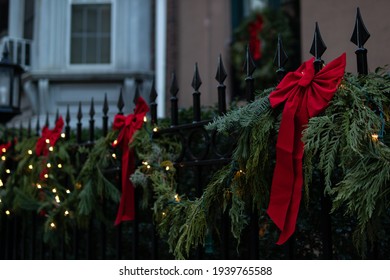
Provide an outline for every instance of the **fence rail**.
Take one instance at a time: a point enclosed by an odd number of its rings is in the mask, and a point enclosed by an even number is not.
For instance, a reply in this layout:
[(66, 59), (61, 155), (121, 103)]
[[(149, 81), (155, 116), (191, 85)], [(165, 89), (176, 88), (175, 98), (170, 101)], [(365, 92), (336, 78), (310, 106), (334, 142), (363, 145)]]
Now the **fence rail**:
[[(164, 241), (159, 239), (153, 224), (151, 211), (138, 210), (134, 221), (115, 226), (109, 226), (95, 218), (90, 219), (85, 230), (75, 226), (72, 230), (71, 242), (67, 246), (63, 236), (58, 246), (49, 246), (43, 239), (43, 226), (45, 219), (34, 212), (24, 211), (18, 215), (6, 216), (0, 214), (0, 259), (157, 259), (172, 258)], [(197, 196), (200, 196), (206, 183), (205, 178), (210, 169), (229, 163), (234, 145), (230, 146), (221, 151), (216, 133), (204, 130), (204, 126), (213, 120), (202, 120), (200, 98), (201, 77), (196, 63), (192, 84), (193, 90), (193, 122), (181, 124), (179, 118), (178, 95), (179, 91), (175, 74), (172, 75), (170, 89), (171, 127), (155, 132), (153, 137), (169, 134), (177, 136), (180, 140), (183, 148), (175, 163), (179, 171), (190, 170), (194, 175)], [(238, 258), (259, 259), (259, 218), (257, 212), (251, 214), (251, 223), (246, 231), (244, 241), (239, 254), (232, 243), (228, 216), (222, 217), (221, 244), (218, 252), (214, 257), (222, 259), (233, 259)], [(77, 124), (75, 128), (70, 127), (71, 116), (69, 106), (65, 118), (65, 134), (68, 141), (75, 132), (76, 143), (83, 146), (94, 145), (97, 135), (95, 127), (95, 106), (92, 98), (90, 105), (87, 135), (83, 134), (82, 120), (85, 116), (81, 109), (81, 102), (76, 116)], [(367, 50), (363, 47), (369, 36), (358, 9), (355, 28), (351, 41), (359, 47), (356, 52), (358, 73), (362, 75), (367, 74)], [(326, 198), (321, 199), (322, 249), (320, 258), (333, 259), (332, 226), (330, 213), (330, 201)], [(221, 116), (226, 113), (226, 87), (224, 83), (227, 74), (220, 55), (218, 62), (216, 74), (218, 101), (218, 112)], [(251, 103), (255, 97), (254, 80), (252, 76), (257, 68), (247, 47), (245, 64), (246, 100)], [(321, 58), (326, 49), (317, 22), (310, 52), (315, 58), (314, 63), (318, 72), (324, 63)], [(279, 36), (275, 58), (276, 74), (280, 82), (286, 73), (284, 67), (288, 59), (282, 44), (282, 39)], [(33, 132), (31, 122), (25, 132), (21, 127), (19, 132), (12, 131), (6, 133), (12, 133), (20, 139), (40, 135), (40, 126), (39, 119)], [(157, 125), (157, 93), (153, 85), (150, 94), (150, 114), (152, 123)], [(104, 99), (101, 136), (106, 136), (110, 128), (108, 113), (107, 95)], [(281, 250), (286, 258), (295, 258), (295, 250), (298, 245), (293, 238)], [(120, 177), (120, 167), (114, 166), (107, 171), (111, 177)], [(208, 258), (204, 248), (199, 248), (192, 258)], [(123, 114), (124, 100), (120, 92), (117, 109), (119, 114)], [(105, 211), (112, 211), (113, 205), (103, 201)], [(193, 149), (194, 144), (202, 144), (202, 150)], [(140, 190), (136, 189), (136, 203), (139, 199)], [(140, 85), (137, 84), (135, 95), (139, 95)], [(48, 116), (45, 125), (50, 126)]]

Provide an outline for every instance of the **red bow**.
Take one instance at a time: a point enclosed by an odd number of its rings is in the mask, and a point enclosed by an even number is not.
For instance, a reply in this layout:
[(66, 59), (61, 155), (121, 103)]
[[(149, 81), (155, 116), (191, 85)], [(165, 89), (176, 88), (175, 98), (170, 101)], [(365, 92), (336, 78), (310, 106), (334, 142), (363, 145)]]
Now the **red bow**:
[(145, 101), (141, 96), (136, 100), (136, 105), (134, 110), (134, 114), (130, 114), (126, 117), (122, 115), (116, 115), (114, 120), (113, 127), (114, 130), (121, 130), (115, 145), (121, 145), (123, 153), (122, 158), (122, 194), (118, 211), (115, 223), (116, 226), (123, 221), (134, 220), (135, 213), (134, 200), (134, 187), (130, 179), (130, 175), (135, 171), (134, 150), (129, 148), (129, 144), (132, 138), (134, 133), (142, 127), (146, 113), (150, 110)]
[[(37, 157), (38, 156), (42, 156), (40, 155), (47, 157), (49, 153), (49, 147), (54, 147), (58, 139), (60, 138), (61, 134), (64, 124), (64, 122), (61, 116), (57, 119), (54, 129), (50, 130), (47, 126), (43, 126), (41, 136), (37, 141), (35, 149)], [(47, 174), (47, 169), (46, 167), (41, 171), (40, 175), (40, 179), (44, 180), (44, 175)]]
[(55, 126), (51, 131), (47, 126), (43, 126), (41, 136), (38, 140), (36, 144), (36, 155), (39, 156), (44, 155), (42, 156), (47, 156), (49, 152), (49, 146), (55, 147), (54, 146), (61, 135), (62, 130), (64, 125), (64, 122), (61, 116), (60, 116), (56, 122)]
[(301, 139), (304, 127), (308, 124), (309, 118), (315, 116), (321, 112), (327, 107), (329, 102), (333, 97), (344, 74), (346, 62), (346, 56), (343, 54), (328, 64), (320, 71), (316, 74), (314, 68), (313, 59), (307, 61), (294, 72), (288, 73), (273, 92), (269, 96), (270, 103), (273, 108), (285, 102), (277, 141), (276, 152), (276, 164), (272, 183), (270, 201), (267, 212), (270, 217), (276, 225), (282, 231), (277, 244), (283, 244), (294, 233), (301, 198), (301, 194), (303, 182), (302, 169), (302, 161), (304, 149), (304, 145)]
[(5, 153), (12, 145), (12, 142), (10, 141), (4, 144), (0, 144), (0, 156), (2, 156), (4, 152)]
[(261, 58), (262, 54), (261, 51), (261, 47), (260, 32), (262, 31), (263, 25), (263, 20), (262, 18), (259, 14), (256, 18), (256, 21), (252, 22), (249, 26), (249, 48), (252, 54), (252, 56), (255, 61)]

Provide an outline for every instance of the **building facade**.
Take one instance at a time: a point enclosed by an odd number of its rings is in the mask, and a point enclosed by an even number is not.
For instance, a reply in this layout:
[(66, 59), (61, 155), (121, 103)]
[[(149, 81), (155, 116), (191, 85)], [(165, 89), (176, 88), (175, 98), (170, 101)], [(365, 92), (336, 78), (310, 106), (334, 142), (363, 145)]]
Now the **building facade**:
[(58, 112), (65, 117), (68, 105), (73, 123), (77, 121), (75, 117), (80, 103), (84, 115), (88, 115), (92, 98), (95, 106), (95, 116), (97, 127), (101, 122), (103, 100), (106, 95), (109, 105), (109, 114), (111, 121), (117, 111), (116, 106), (119, 94), (122, 89), (125, 105), (123, 111), (129, 114), (132, 110), (136, 83), (140, 85), (141, 93), (147, 95), (153, 78), (152, 29), (152, 0), (19, 0), (0, 0), (1, 8), (8, 8), (8, 21), (2, 19), (0, 49), (3, 49), (4, 44), (8, 44), (11, 60), (23, 66), (26, 71), (23, 79), (24, 91), (22, 95), (22, 113), (12, 121), (25, 124), (40, 117), (41, 125), (48, 113), (52, 117)]
[(349, 0), (339, 1), (335, 0), (323, 1), (300, 0), (301, 20), (301, 26), (302, 58), (307, 60), (310, 56), (309, 52), (313, 37), (315, 22), (318, 22), (323, 40), (328, 47), (323, 57), (324, 62), (329, 62), (345, 51), (347, 55), (347, 62), (346, 71), (356, 73), (356, 57), (354, 52), (357, 48), (350, 40), (354, 28), (357, 10), (358, 6), (363, 20), (368, 31), (371, 35), (365, 46), (368, 51), (367, 55), (368, 59), (368, 67), (370, 72), (374, 71), (377, 67), (383, 67), (390, 64), (390, 54), (386, 51), (390, 42), (390, 21), (387, 17), (390, 10), (390, 1), (384, 0), (375, 0), (371, 1), (363, 0)]
[[(348, 59), (347, 71), (356, 72), (354, 52), (355, 47), (349, 40), (353, 30), (356, 8), (360, 7), (363, 19), (371, 35), (367, 45), (370, 71), (389, 63), (390, 59), (388, 52), (383, 51), (390, 41), (390, 25), (385, 13), (390, 9), (390, 2), (386, 0), (375, 0), (373, 5), (367, 0), (329, 1), (283, 0), (76, 0), (0, 0), (0, 52), (7, 41), (14, 62), (22, 65), (26, 71), (24, 78), (24, 91), (22, 97), (22, 114), (14, 119), (14, 123), (22, 121), (24, 125), (30, 120), (42, 119), (57, 112), (64, 115), (69, 104), (71, 116), (75, 116), (81, 101), (83, 114), (88, 114), (90, 103), (94, 98), (96, 125), (100, 123), (102, 113), (100, 109), (106, 94), (111, 109), (109, 113), (111, 121), (116, 111), (116, 105), (119, 93), (122, 88), (125, 102), (124, 113), (131, 113), (136, 84), (141, 85), (141, 92), (147, 99), (154, 78), (158, 97), (158, 117), (169, 116), (170, 95), (169, 90), (172, 72), (176, 73), (179, 90), (178, 96), (180, 109), (191, 107), (193, 90), (191, 86), (195, 63), (198, 63), (202, 84), (200, 88), (202, 105), (211, 106), (217, 103), (217, 83), (214, 77), (220, 53), (229, 76), (226, 81), (228, 100), (238, 93), (232, 92), (231, 51), (233, 32), (254, 10), (269, 7), (282, 10), (296, 22), (296, 37), (300, 43), (296, 47), (299, 57), (297, 62), (307, 59), (313, 38), (315, 22), (319, 23), (322, 36), (328, 48), (323, 58), (326, 63), (345, 51)], [(276, 45), (276, 41), (267, 43)]]

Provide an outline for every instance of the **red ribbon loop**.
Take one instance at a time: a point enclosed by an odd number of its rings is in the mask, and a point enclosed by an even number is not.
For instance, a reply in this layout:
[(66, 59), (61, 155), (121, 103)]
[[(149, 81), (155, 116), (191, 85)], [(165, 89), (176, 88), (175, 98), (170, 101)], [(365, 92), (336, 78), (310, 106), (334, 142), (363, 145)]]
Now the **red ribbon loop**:
[(304, 127), (308, 124), (309, 118), (315, 116), (324, 110), (333, 96), (344, 75), (347, 55), (343, 54), (331, 62), (315, 75), (313, 59), (307, 61), (303, 64), (294, 72), (288, 73), (269, 97), (271, 105), (274, 108), (283, 103), (285, 103), (282, 115), (282, 120), (280, 125), (276, 148), (276, 162), (271, 189), (270, 201), (267, 212), (270, 217), (281, 231), (277, 244), (284, 244), (294, 232), (300, 204), (303, 181), (302, 168), (302, 161), (304, 150), (304, 145), (301, 139)]
[(124, 221), (134, 220), (135, 213), (134, 200), (134, 187), (130, 179), (130, 175), (135, 171), (134, 150), (129, 148), (129, 145), (135, 132), (142, 127), (146, 114), (150, 109), (143, 98), (139, 97), (136, 102), (134, 113), (127, 116), (120, 115), (116, 115), (114, 120), (113, 127), (114, 130), (120, 130), (116, 144), (121, 146), (123, 152), (122, 157), (122, 193), (115, 223), (117, 225)]

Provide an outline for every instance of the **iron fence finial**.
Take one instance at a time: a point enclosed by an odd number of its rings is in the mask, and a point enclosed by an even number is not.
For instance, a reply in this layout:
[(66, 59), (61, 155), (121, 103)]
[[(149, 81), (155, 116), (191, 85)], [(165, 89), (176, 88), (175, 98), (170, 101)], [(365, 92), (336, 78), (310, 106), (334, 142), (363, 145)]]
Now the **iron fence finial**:
[(284, 76), (286, 72), (284, 68), (284, 67), (288, 60), (288, 57), (283, 47), (283, 44), (282, 39), (280, 34), (278, 34), (278, 38), (277, 47), (274, 59), (274, 64), (277, 68), (276, 72), (278, 76), (278, 80), (281, 81), (281, 80)]
[(217, 72), (215, 78), (218, 82), (219, 84), (223, 84), (226, 78), (227, 78), (227, 74), (223, 63), (221, 53), (218, 58), (218, 63)]
[(245, 61), (244, 66), (244, 70), (247, 77), (251, 77), (256, 68), (255, 62), (253, 60), (252, 56), (250, 52), (249, 45), (247, 45), (246, 50)]
[(315, 23), (315, 28), (313, 40), (311, 47), (310, 52), (315, 58), (315, 59), (314, 63), (316, 72), (318, 72), (322, 67), (323, 62), (321, 58), (327, 48), (322, 38), (319, 27), (318, 22)]

